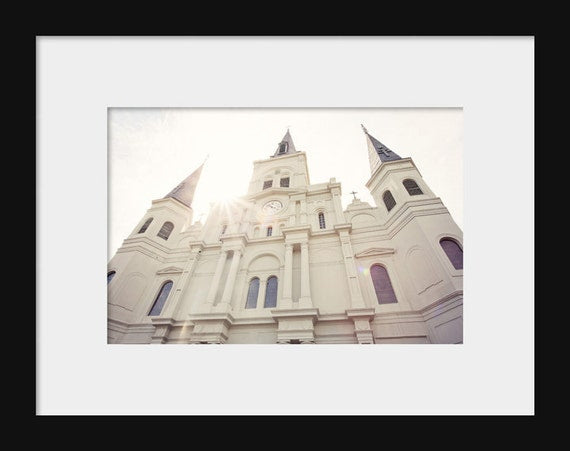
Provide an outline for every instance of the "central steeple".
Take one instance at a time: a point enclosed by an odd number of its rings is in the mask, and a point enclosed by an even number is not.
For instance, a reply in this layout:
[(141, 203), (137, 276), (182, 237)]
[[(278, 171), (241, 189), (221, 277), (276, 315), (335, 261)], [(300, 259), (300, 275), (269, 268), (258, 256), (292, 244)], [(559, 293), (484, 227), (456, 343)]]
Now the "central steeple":
[(366, 136), (367, 143), (368, 147), (371, 172), (374, 173), (374, 172), (381, 162), (385, 162), (399, 160), (401, 159), (401, 157), (367, 132), (367, 130), (361, 123), (361, 126)]
[(297, 153), (290, 133), (288, 128), (285, 135), (279, 144), (272, 158), (290, 154)]

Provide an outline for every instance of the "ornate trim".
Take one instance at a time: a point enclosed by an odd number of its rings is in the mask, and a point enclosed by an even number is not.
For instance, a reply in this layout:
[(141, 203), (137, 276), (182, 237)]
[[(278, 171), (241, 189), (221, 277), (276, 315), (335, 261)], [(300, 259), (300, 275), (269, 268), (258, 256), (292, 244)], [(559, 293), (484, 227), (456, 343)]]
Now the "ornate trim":
[(170, 267), (167, 267), (157, 271), (156, 273), (157, 275), (172, 274), (178, 274), (183, 272), (183, 269), (178, 267), (172, 266), (168, 266)]
[(374, 247), (358, 253), (354, 255), (356, 258), (360, 258), (367, 257), (385, 255), (391, 255), (396, 253), (396, 250), (392, 248), (382, 248)]

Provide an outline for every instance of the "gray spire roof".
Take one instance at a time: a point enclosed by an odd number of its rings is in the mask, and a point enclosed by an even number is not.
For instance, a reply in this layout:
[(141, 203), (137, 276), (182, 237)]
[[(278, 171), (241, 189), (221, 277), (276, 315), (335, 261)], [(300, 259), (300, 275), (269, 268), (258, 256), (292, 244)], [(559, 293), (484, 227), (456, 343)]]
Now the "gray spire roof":
[(165, 196), (164, 198), (172, 198), (177, 200), (186, 206), (191, 207), (191, 205), (196, 187), (199, 180), (204, 163), (202, 163), (198, 168), (187, 177)]
[(297, 152), (294, 145), (292, 138), (288, 129), (285, 135), (281, 141), (278, 145), (277, 149), (272, 157), (274, 157), (291, 154)]
[(368, 133), (367, 129), (361, 124), (363, 130), (367, 138), (368, 147), (370, 152), (376, 153), (382, 162), (392, 161), (401, 159), (401, 157), (386, 146), (378, 140)]

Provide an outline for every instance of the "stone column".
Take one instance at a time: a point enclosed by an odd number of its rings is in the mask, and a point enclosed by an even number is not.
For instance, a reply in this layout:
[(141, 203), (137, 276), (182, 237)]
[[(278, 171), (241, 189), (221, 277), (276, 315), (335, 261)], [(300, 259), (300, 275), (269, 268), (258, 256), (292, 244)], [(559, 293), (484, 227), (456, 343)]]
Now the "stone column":
[(175, 292), (173, 293), (172, 298), (167, 305), (163, 317), (175, 317), (179, 310), (180, 306), (180, 300), (194, 271), (199, 257), (200, 247), (194, 247), (191, 252), (190, 257), (184, 270), (180, 278), (175, 286)]
[(222, 250), (217, 265), (206, 299), (206, 304), (209, 304), (211, 307), (214, 304), (220, 281), (224, 267), (227, 257), (227, 250)]
[(281, 302), (279, 303), (279, 307), (285, 309), (292, 308), (292, 274), (293, 252), (293, 248), (292, 244), (285, 244), (285, 261), (284, 276)]
[(355, 259), (351, 244), (349, 232), (346, 230), (339, 230), (339, 234), (347, 278), (351, 301), (351, 308), (364, 308), (365, 306), (359, 282)]
[(228, 276), (225, 285), (220, 304), (225, 304), (224, 308), (228, 310), (230, 309), (231, 296), (234, 288), (235, 281), (237, 274), (241, 257), (241, 251), (237, 250), (234, 250), (231, 264)]
[(346, 222), (343, 211), (342, 210), (342, 205), (341, 200), (340, 191), (338, 188), (334, 188), (331, 190), (333, 197), (333, 202), (336, 218), (337, 224), (342, 224)]
[(260, 278), (260, 283), (256, 307), (258, 309), (263, 309), (263, 305), (264, 303), (267, 284), (267, 277), (263, 277), (265, 278)]
[(300, 225), (303, 225), (308, 223), (307, 212), (307, 206), (306, 199), (301, 199), (300, 202)]
[(308, 242), (303, 242), (305, 243), (301, 243), (301, 296), (299, 300), (299, 308), (311, 308), (313, 307), (311, 299), (310, 284), (309, 265)]

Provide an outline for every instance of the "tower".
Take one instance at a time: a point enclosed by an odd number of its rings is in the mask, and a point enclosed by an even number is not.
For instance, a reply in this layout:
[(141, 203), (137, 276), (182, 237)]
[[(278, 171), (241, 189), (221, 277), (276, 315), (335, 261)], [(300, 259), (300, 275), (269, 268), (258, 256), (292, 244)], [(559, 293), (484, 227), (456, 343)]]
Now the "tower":
[[(126, 342), (138, 342), (138, 334), (127, 334), (131, 325), (141, 323), (153, 310), (162, 312), (164, 301), (160, 296), (174, 298), (176, 293), (171, 294), (172, 289), (171, 276), (183, 272), (180, 268), (166, 263), (174, 256), (185, 236), (198, 228), (199, 224), (191, 226), (193, 214), (192, 202), (204, 163), (199, 167), (162, 198), (153, 200), (151, 206), (108, 264), (108, 313), (109, 341), (113, 342), (117, 337), (125, 334), (129, 337)], [(175, 302), (169, 302), (167, 311), (171, 312), (176, 311)], [(143, 335), (153, 328), (144, 326), (137, 328), (143, 331)], [(149, 303), (150, 297), (155, 302)]]

